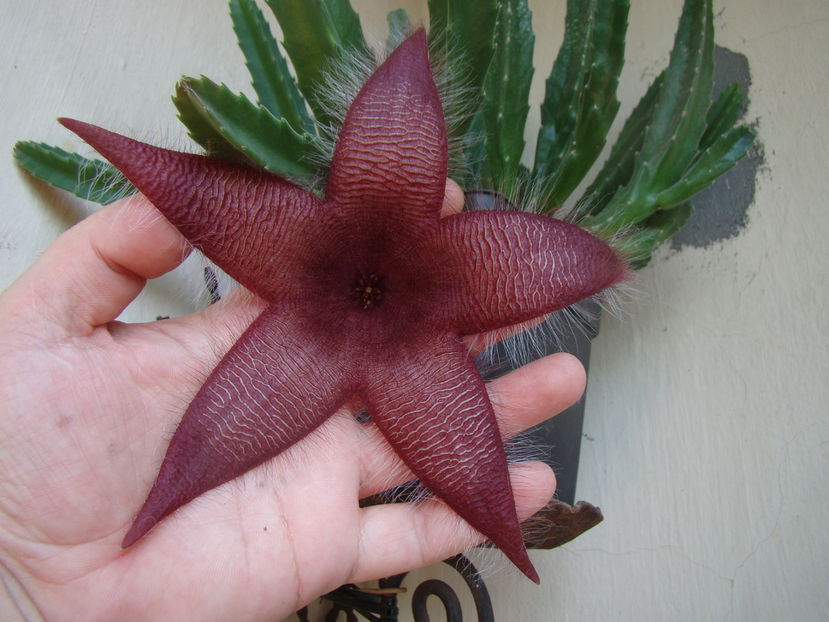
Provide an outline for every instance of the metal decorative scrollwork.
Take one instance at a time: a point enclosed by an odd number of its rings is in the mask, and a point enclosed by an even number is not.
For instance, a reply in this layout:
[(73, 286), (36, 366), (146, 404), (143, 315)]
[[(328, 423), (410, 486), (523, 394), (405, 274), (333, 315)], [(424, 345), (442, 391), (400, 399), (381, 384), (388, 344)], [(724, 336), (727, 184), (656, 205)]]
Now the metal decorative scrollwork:
[[(449, 585), (441, 581), (435, 580), (427, 580), (416, 588), (412, 601), (412, 608), (415, 622), (429, 622), (429, 618), (426, 608), (426, 601), (429, 595), (435, 595), (442, 601), (446, 614), (447, 622), (462, 622), (463, 616), (458, 597)], [(443, 561), (458, 572), (467, 584), (475, 605), (478, 622), (494, 622), (494, 615), (490, 596), (483, 580), (474, 565), (463, 555), (457, 555)]]
[[(408, 573), (404, 573), (380, 580), (378, 588), (362, 588), (352, 584), (344, 585), (322, 597), (334, 604), (326, 616), (325, 622), (336, 622), (342, 612), (346, 615), (346, 622), (357, 622), (357, 615), (372, 622), (397, 622), (399, 615), (397, 597), (408, 590), (401, 585)], [(436, 596), (444, 606), (447, 622), (462, 622), (463, 616), (459, 597), (451, 586), (440, 580), (428, 579), (417, 586), (413, 593), (411, 606), (415, 622), (429, 622), (430, 618), (427, 611), (427, 601), (430, 596)], [(443, 561), (458, 572), (469, 587), (476, 610), (478, 622), (494, 622), (494, 616), (491, 602), (487, 588), (473, 564), (464, 555), (457, 555)], [(297, 613), (301, 622), (308, 622), (307, 612), (303, 610)]]
[[(397, 622), (399, 617), (398, 596), (408, 590), (401, 585), (408, 573), (403, 573), (379, 580), (377, 588), (365, 588), (352, 584), (345, 585), (321, 597), (333, 604), (325, 618), (325, 622), (338, 622), (341, 613), (345, 614), (345, 622), (358, 622), (358, 615), (371, 622)], [(525, 531), (525, 542), (529, 549), (550, 549), (560, 546), (602, 521), (601, 510), (582, 500), (572, 506), (559, 500), (552, 500), (548, 505), (523, 524)], [(460, 600), (452, 587), (441, 580), (427, 579), (417, 586), (413, 593), (411, 606), (415, 622), (430, 622), (426, 604), (430, 596), (436, 596), (443, 604), (447, 622), (463, 622), (463, 616)], [(474, 565), (464, 555), (456, 555), (443, 561), (456, 570), (464, 580), (470, 591), (476, 610), (477, 622), (495, 622), (491, 600), (486, 585)], [(307, 608), (297, 612), (300, 622), (309, 622)]]
[(437, 579), (431, 579), (423, 582), (416, 588), (412, 598), (412, 610), (415, 622), (427, 622), (429, 618), (427, 607), (428, 596), (437, 596), (443, 604), (447, 622), (462, 622), (463, 615), (460, 600), (452, 588), (446, 583)]

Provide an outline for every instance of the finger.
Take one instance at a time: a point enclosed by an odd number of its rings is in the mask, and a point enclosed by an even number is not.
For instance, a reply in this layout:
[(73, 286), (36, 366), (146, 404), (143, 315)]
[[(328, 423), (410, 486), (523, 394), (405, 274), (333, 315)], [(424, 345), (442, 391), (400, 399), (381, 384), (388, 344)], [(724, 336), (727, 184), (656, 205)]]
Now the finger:
[(148, 278), (160, 276), (177, 266), (187, 256), (190, 247), (184, 238), (143, 196), (134, 195), (103, 208), (65, 232), (47, 249), (41, 257), (8, 291), (12, 299), (9, 306), (37, 311), (36, 316), (44, 320), (48, 327), (64, 334), (85, 335), (90, 329), (113, 320), (140, 292)]
[(453, 180), (448, 178), (446, 184), (444, 199), (440, 214), (443, 217), (462, 211), (464, 204), (464, 193), (460, 186)]
[[(442, 502), (433, 499), (412, 505), (408, 503), (373, 506), (362, 510), (361, 541), (359, 560), (349, 582), (358, 582), (408, 571), (437, 562), (485, 540)], [(511, 467), (511, 481), (520, 521), (528, 518), (544, 506), (553, 495), (556, 483), (552, 470), (542, 462), (529, 462)]]
[[(534, 361), (487, 384), (487, 389), (495, 411), (502, 437), (509, 438), (557, 414), (579, 400), (585, 389), (586, 375), (583, 367), (576, 357), (565, 353), (558, 353)], [(413, 475), (398, 458), (375, 426), (362, 426), (354, 453), (360, 458), (360, 497), (365, 498), (414, 479)]]
[(577, 402), (583, 395), (586, 385), (586, 373), (584, 367), (576, 357), (567, 353), (557, 353), (532, 362), (488, 384), (490, 398), (493, 404), (503, 438), (509, 438), (561, 412)]

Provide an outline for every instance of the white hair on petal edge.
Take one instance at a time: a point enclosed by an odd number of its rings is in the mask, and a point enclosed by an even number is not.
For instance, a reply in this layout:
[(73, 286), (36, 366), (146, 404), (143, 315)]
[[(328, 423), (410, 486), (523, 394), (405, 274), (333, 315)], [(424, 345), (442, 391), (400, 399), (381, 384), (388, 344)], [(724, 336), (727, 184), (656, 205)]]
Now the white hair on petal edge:
[(330, 60), (324, 70), (323, 77), (318, 86), (316, 104), (332, 122), (327, 124), (317, 121), (317, 126), (320, 142), (320, 160), (313, 162), (321, 169), (329, 169), (339, 132), (348, 110), (359, 91), (378, 65), (378, 57), (369, 50), (350, 48), (342, 51), (339, 57)]
[(508, 368), (520, 367), (532, 361), (562, 349), (564, 338), (568, 335), (574, 337), (580, 334), (592, 338), (593, 334), (592, 325), (597, 322), (599, 308), (583, 301), (548, 315), (539, 323), (525, 323), (526, 328), (512, 335), (500, 340), (497, 331), (486, 334), (486, 349), (478, 356), (476, 361), (480, 368), (491, 373)]
[[(326, 67), (318, 89), (318, 105), (331, 121), (327, 124), (318, 123), (320, 147), (318, 157), (313, 162), (318, 168), (327, 170), (330, 166), (338, 136), (348, 110), (362, 87), (375, 70), (406, 36), (410, 35), (416, 28), (411, 26), (400, 34), (394, 45), (374, 41), (364, 49), (346, 49), (336, 58), (331, 60)], [(461, 135), (460, 128), (473, 112), (466, 80), (461, 64), (455, 61), (460, 55), (450, 52), (447, 44), (431, 42), (429, 50), (430, 64), (442, 107), (447, 131), (450, 170), (454, 175), (462, 171), (467, 138)]]
[(134, 193), (133, 188), (124, 175), (116, 169), (103, 166), (97, 166), (95, 175), (90, 179), (86, 178), (81, 169), (78, 170), (77, 181), (79, 186), (89, 182), (99, 192), (103, 193), (111, 197), (111, 202), (122, 199)]
[(544, 461), (549, 458), (550, 448), (547, 444), (541, 442), (537, 437), (531, 436), (529, 429), (503, 442), (508, 463), (511, 465), (534, 461)]
[(429, 56), (444, 115), (448, 140), (449, 172), (451, 177), (463, 178), (474, 163), (467, 160), (468, 154), (472, 152), (471, 146), (480, 139), (464, 128), (475, 113), (477, 104), (470, 80), (470, 72), (466, 63), (464, 50), (447, 39), (435, 37), (430, 40), (429, 49)]

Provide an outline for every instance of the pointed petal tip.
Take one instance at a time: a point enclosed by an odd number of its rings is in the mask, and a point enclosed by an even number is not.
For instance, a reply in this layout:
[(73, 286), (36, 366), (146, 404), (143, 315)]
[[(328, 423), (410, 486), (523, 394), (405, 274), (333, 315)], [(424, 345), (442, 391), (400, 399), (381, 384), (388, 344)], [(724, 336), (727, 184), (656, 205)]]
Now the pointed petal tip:
[(89, 123), (66, 117), (58, 117), (56, 121), (80, 137), (85, 141), (89, 143), (88, 137), (94, 140), (96, 136), (104, 134), (113, 134), (109, 131)]
[(392, 51), (391, 55), (395, 55), (399, 50), (408, 48), (413, 50), (418, 48), (422, 50), (428, 50), (426, 30), (422, 25), (406, 38)]
[(633, 276), (633, 272), (628, 262), (622, 253), (616, 248), (610, 244), (604, 243), (609, 251), (602, 266), (602, 262), (598, 262), (597, 270), (603, 273), (607, 284), (598, 293), (605, 290), (610, 289), (625, 282), (632, 280)]
[(428, 76), (428, 81), (432, 80), (431, 68), (429, 57), (427, 39), (425, 29), (421, 27), (401, 43), (389, 56), (383, 64), (396, 67), (395, 73), (405, 69), (407, 74)]
[(70, 129), (73, 125), (78, 124), (82, 124), (83, 122), (67, 117), (58, 117), (57, 120), (61, 125)]
[(625, 282), (632, 280), (633, 274), (628, 262), (622, 253), (610, 243), (577, 226), (572, 225), (580, 230), (580, 235), (572, 239), (572, 256), (578, 259), (570, 274), (572, 280), (569, 284), (573, 298), (567, 305), (592, 296), (599, 296)]
[(528, 578), (536, 584), (540, 584), (540, 578), (530, 558), (524, 542), (519, 533), (518, 540), (520, 544), (513, 546), (508, 546), (502, 543), (499, 547), (512, 563)]
[(122, 541), (121, 546), (122, 550), (130, 547), (150, 531), (155, 526), (158, 521), (151, 517), (143, 514), (143, 512), (138, 515)]
[(152, 530), (162, 520), (192, 499), (194, 495), (189, 495), (179, 486), (170, 486), (169, 472), (165, 472), (163, 463), (162, 468), (144, 503), (138, 512), (122, 541), (121, 548), (125, 549), (130, 547)]
[(411, 42), (412, 45), (417, 45), (422, 46), (425, 50), (427, 46), (427, 37), (425, 28), (421, 26), (412, 33), (404, 42), (405, 43)]
[(129, 153), (138, 147), (142, 148), (157, 149), (130, 138), (95, 125), (66, 117), (58, 117), (58, 122), (77, 135), (123, 172), (123, 165), (130, 161)]
[(536, 584), (541, 584), (540, 578), (534, 566), (529, 557), (527, 549), (522, 543), (521, 552), (507, 553), (501, 549), (507, 556), (510, 561), (514, 564), (519, 571)]

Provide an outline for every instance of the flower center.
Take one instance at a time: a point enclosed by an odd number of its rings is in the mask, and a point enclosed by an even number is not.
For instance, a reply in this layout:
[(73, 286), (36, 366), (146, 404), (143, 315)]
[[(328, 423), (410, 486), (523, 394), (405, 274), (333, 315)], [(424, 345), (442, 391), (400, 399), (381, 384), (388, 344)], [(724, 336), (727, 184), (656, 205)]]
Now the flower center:
[(352, 289), (352, 293), (359, 306), (365, 311), (377, 306), (381, 302), (385, 286), (382, 278), (373, 273), (359, 275), (355, 281)]

